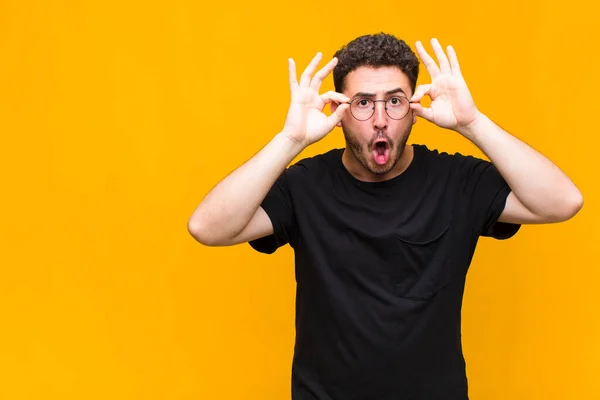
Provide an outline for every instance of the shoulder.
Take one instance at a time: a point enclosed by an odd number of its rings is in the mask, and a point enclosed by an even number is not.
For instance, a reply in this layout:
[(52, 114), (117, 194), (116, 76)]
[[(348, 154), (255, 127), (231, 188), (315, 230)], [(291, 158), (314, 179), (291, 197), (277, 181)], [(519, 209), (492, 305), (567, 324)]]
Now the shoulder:
[(437, 165), (443, 167), (463, 167), (467, 165), (473, 165), (483, 163), (489, 163), (489, 161), (483, 159), (472, 155), (459, 152), (453, 152), (441, 151), (434, 148), (430, 148), (426, 145), (422, 144), (413, 144), (415, 154), (428, 163), (433, 165)]
[(433, 160), (462, 160), (466, 158), (477, 158), (471, 155), (458, 152), (452, 152), (442, 151), (435, 148), (431, 148), (424, 144), (412, 144), (412, 145), (417, 153), (422, 156), (427, 157)]
[(327, 152), (309, 157), (302, 158), (293, 165), (296, 166), (301, 166), (307, 168), (324, 168), (333, 167), (341, 158), (344, 148), (336, 148), (328, 151)]
[(302, 158), (290, 166), (287, 170), (287, 174), (292, 177), (311, 176), (321, 176), (329, 171), (332, 171), (336, 169), (341, 161), (341, 157), (344, 149), (335, 148), (324, 153), (313, 156)]

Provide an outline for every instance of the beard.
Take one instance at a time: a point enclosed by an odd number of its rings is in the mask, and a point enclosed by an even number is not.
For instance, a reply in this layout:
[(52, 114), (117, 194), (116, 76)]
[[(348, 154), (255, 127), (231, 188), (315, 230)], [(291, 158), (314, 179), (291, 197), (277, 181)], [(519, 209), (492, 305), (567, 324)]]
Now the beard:
[[(360, 142), (355, 134), (343, 127), (342, 128), (347, 145), (356, 159), (360, 162), (363, 167), (374, 175), (384, 175), (392, 170), (404, 152), (406, 144), (412, 129), (411, 124), (403, 133), (397, 143), (386, 135), (383, 131), (377, 131), (376, 133), (366, 145), (367, 152), (364, 151), (364, 145)], [(390, 157), (387, 163), (383, 165), (376, 164), (372, 156), (373, 147), (375, 140), (384, 138), (388, 141), (390, 149)]]

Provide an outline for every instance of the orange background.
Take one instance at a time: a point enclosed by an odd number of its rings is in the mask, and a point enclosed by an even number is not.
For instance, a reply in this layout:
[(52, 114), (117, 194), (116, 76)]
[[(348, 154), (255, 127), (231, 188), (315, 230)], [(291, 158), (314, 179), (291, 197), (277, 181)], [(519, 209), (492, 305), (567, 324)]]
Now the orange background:
[[(599, 399), (600, 343), (598, 241), (597, 124), (600, 61), (597, 52), (597, 12), (587, 1), (417, 2), (313, 1), (283, 2), (111, 1), (0, 1), (0, 166), (2, 173), (0, 263), (0, 399), (289, 399), (290, 367), (294, 334), (294, 279), (292, 251), (287, 246), (270, 257), (256, 253), (247, 245), (211, 249), (196, 243), (187, 231), (187, 220), (205, 194), (227, 174), (253, 155), (282, 128), (288, 104), (287, 57), (294, 57), (300, 70), (320, 50), (328, 60), (337, 48), (358, 35), (383, 31), (394, 33), (411, 44), (434, 36), (456, 48), (464, 76), (480, 109), (505, 128), (552, 159), (575, 181), (584, 194), (585, 207), (574, 219), (561, 224), (525, 227), (509, 242), (482, 239), (468, 277), (463, 314), (463, 337), (472, 399)], [(440, 149), (482, 155), (475, 147), (454, 132), (443, 131), (422, 120), (415, 125), (411, 140)], [(338, 129), (300, 155), (304, 157), (344, 145), (342, 132)], [(430, 82), (424, 68), (418, 83)], [(330, 76), (322, 91), (334, 87)]]

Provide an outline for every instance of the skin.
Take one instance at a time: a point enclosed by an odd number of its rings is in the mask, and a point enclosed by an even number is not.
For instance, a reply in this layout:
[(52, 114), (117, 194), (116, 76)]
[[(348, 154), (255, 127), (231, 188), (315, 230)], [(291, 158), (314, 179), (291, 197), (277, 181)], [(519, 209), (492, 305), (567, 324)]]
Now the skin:
[[(525, 224), (530, 223), (550, 223), (566, 221), (576, 215), (583, 206), (583, 196), (570, 178), (546, 157), (525, 143), (501, 128), (477, 108), (462, 74), (456, 53), (452, 46), (447, 46), (447, 56), (438, 40), (434, 38), (430, 41), (438, 63), (427, 53), (421, 42), (416, 42), (416, 50), (425, 65), (432, 80), (430, 84), (418, 86), (411, 100), (416, 115), (433, 123), (439, 127), (455, 131), (474, 143), (490, 160), (497, 168), (512, 190), (507, 199), (504, 210), (499, 218), (500, 222)], [(429, 96), (432, 102), (429, 108), (425, 108), (419, 103), (424, 96)]]
[[(438, 63), (426, 52), (421, 42), (416, 42), (416, 50), (431, 78), (431, 83), (418, 86), (410, 99), (412, 114), (399, 121), (389, 120), (383, 108), (383, 103), (377, 103), (375, 115), (368, 121), (353, 120), (347, 103), (355, 93), (365, 90), (382, 99), (386, 91), (400, 87), (410, 96), (407, 76), (393, 68), (359, 68), (347, 75), (344, 93), (330, 92), (319, 94), (322, 82), (333, 70), (338, 60), (334, 58), (317, 72), (322, 56), (319, 52), (298, 79), (293, 59), (288, 60), (291, 99), (284, 127), (263, 149), (217, 184), (198, 206), (188, 221), (188, 230), (198, 242), (212, 246), (232, 245), (273, 234), (272, 223), (260, 204), (283, 171), (306, 147), (322, 139), (338, 125), (344, 129), (350, 151), (344, 151), (343, 164), (356, 178), (371, 181), (389, 179), (403, 172), (410, 163), (413, 156), (412, 147), (404, 145), (418, 117), (445, 129), (458, 133), (478, 146), (496, 167), (512, 189), (499, 221), (522, 224), (562, 222), (572, 218), (583, 207), (583, 196), (572, 181), (554, 163), (519, 139), (502, 129), (476, 107), (462, 74), (454, 48), (447, 46), (447, 56), (436, 38), (430, 41)], [(374, 165), (370, 147), (376, 137), (386, 137), (391, 147), (390, 160), (383, 166)], [(420, 103), (425, 95), (432, 100), (427, 109)], [(322, 112), (329, 103), (333, 112), (329, 117)]]
[[(499, 222), (520, 223), (544, 223), (561, 222), (571, 218), (583, 207), (583, 197), (572, 181), (550, 160), (494, 123), (477, 108), (461, 72), (457, 56), (452, 46), (447, 46), (447, 56), (437, 39), (432, 39), (431, 44), (438, 62), (437, 64), (424, 48), (421, 42), (416, 42), (416, 50), (432, 79), (431, 83), (418, 86), (410, 100), (414, 118), (420, 117), (442, 128), (455, 131), (478, 146), (498, 169), (513, 191), (507, 199), (504, 211), (499, 218)], [(380, 93), (393, 86), (402, 84), (401, 76), (396, 76), (387, 67), (374, 70), (359, 68), (355, 76), (348, 74), (346, 83), (349, 87), (344, 94), (351, 94), (354, 88), (369, 86)], [(344, 164), (358, 178), (375, 181), (378, 172), (362, 153), (354, 150), (345, 154)], [(364, 144), (369, 134), (366, 124), (360, 125), (350, 119), (347, 112), (340, 122), (346, 131), (348, 147), (354, 149), (353, 142)], [(402, 131), (401, 125), (386, 120), (384, 111), (380, 108), (372, 118), (373, 129), (387, 127), (391, 135), (401, 138), (410, 133), (410, 129)], [(389, 179), (405, 169), (412, 157), (409, 151), (402, 158), (402, 143), (395, 150), (395, 156), (389, 161), (393, 164), (397, 156), (399, 161), (383, 177)], [(430, 107), (426, 108), (419, 104), (425, 95), (431, 99)], [(397, 75), (405, 75), (398, 70)]]
[[(390, 118), (386, 112), (384, 103), (376, 102), (374, 115), (366, 121), (360, 121), (353, 117), (350, 112), (346, 112), (338, 125), (342, 127), (347, 145), (342, 160), (346, 168), (357, 178), (364, 181), (381, 181), (390, 179), (403, 172), (412, 160), (412, 146), (405, 147), (413, 126), (418, 121), (412, 109), (403, 119), (397, 120)], [(363, 66), (349, 73), (345, 78), (345, 85), (343, 94), (354, 100), (358, 93), (373, 94), (372, 99), (377, 100), (387, 100), (391, 97), (398, 96), (404, 96), (410, 98), (412, 94), (408, 77), (398, 67), (383, 67), (375, 68)], [(380, 165), (375, 162), (373, 155), (373, 147), (375, 140), (384, 139), (389, 143), (390, 156), (386, 164)], [(333, 103), (331, 108), (334, 112), (339, 105)]]

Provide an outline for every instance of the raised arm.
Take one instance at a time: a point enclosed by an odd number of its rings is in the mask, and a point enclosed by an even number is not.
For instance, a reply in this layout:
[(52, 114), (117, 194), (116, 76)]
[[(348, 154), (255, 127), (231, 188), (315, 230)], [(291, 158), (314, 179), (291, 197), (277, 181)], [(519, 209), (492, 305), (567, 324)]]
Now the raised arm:
[(298, 83), (294, 61), (289, 58), (289, 73), (291, 96), (291, 102), (284, 127), (271, 141), (254, 156), (226, 177), (211, 190), (197, 207), (188, 221), (188, 231), (200, 243), (211, 246), (231, 245), (273, 234), (273, 225), (260, 205), (276, 180), (289, 164), (304, 148), (326, 136), (341, 119), (348, 106), (343, 104), (338, 107), (332, 115), (328, 116), (323, 113), (324, 107), (333, 101), (341, 103), (349, 100), (346, 96), (335, 92), (328, 92), (319, 96), (319, 90), (323, 81), (330, 73), (337, 63), (337, 58), (333, 59), (314, 75), (322, 56), (319, 52), (305, 70)]
[[(432, 79), (432, 83), (419, 86), (411, 100), (411, 106), (417, 115), (441, 127), (455, 130), (478, 146), (496, 167), (513, 191), (508, 197), (503, 213), (499, 216), (499, 221), (513, 223), (547, 223), (564, 221), (573, 217), (583, 207), (583, 199), (582, 195), (570, 178), (546, 157), (525, 143), (501, 128), (477, 109), (461, 73), (456, 54), (451, 46), (447, 47), (448, 58), (438, 41), (433, 39), (431, 44), (439, 63), (439, 67), (418, 41), (416, 48)], [(429, 108), (425, 108), (419, 103), (424, 95), (428, 95), (432, 101)]]

